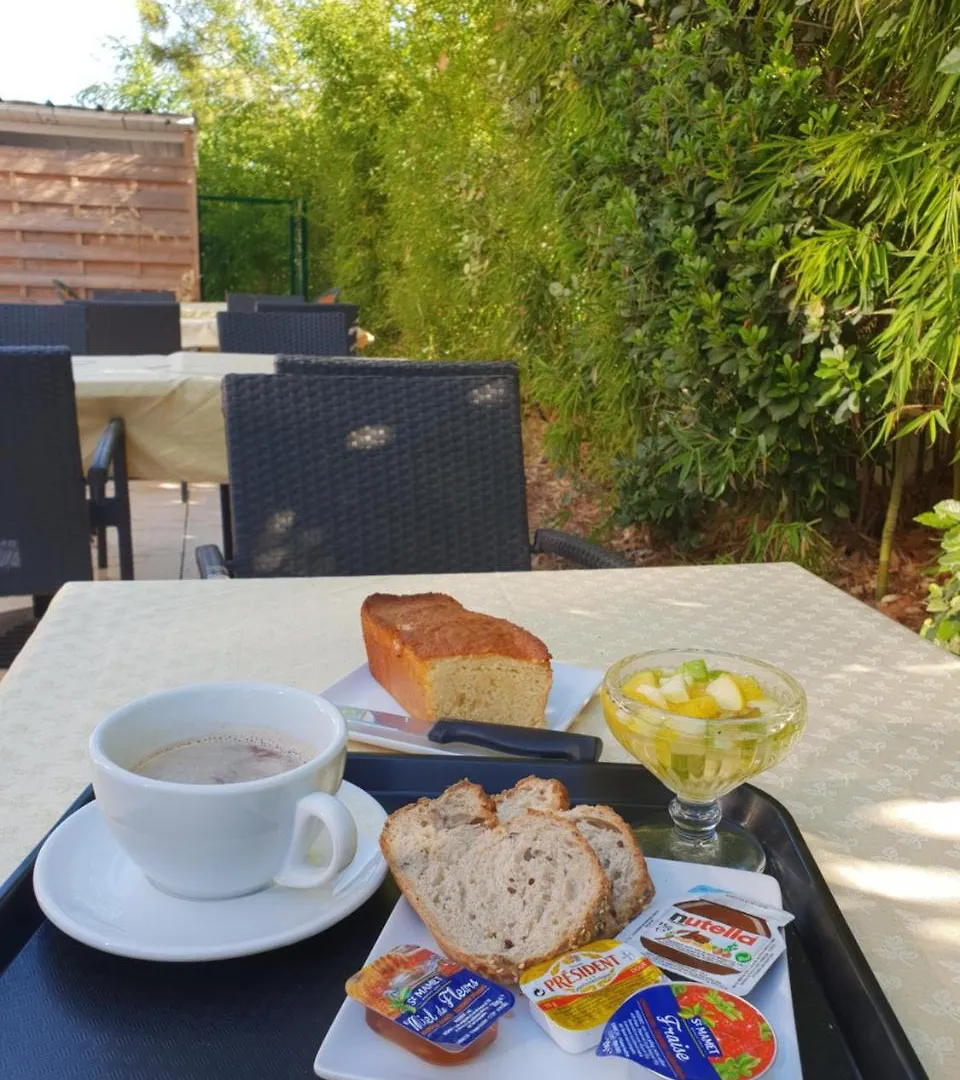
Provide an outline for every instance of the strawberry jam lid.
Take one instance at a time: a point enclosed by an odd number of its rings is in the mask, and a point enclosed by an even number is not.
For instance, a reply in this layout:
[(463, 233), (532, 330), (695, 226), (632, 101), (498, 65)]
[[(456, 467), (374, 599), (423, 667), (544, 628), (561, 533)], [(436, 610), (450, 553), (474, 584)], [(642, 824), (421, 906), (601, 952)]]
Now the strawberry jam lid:
[(748, 1002), (725, 991), (694, 983), (679, 982), (648, 987), (625, 1001), (607, 1023), (596, 1051), (597, 1056), (621, 1057), (633, 1061), (667, 1080), (726, 1080), (732, 1076), (742, 1080), (756, 1080), (768, 1071), (776, 1056), (776, 1039), (773, 1030), (762, 1014)]

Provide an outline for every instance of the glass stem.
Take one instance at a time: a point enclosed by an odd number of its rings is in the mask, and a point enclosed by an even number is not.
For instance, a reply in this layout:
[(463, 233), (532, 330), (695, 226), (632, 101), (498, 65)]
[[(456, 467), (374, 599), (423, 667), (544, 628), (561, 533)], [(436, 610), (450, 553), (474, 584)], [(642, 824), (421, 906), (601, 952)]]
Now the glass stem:
[(670, 802), (669, 811), (675, 827), (682, 840), (696, 844), (707, 844), (715, 838), (717, 828), (721, 820), (722, 814), (719, 803), (716, 799), (708, 803), (694, 803), (676, 797)]

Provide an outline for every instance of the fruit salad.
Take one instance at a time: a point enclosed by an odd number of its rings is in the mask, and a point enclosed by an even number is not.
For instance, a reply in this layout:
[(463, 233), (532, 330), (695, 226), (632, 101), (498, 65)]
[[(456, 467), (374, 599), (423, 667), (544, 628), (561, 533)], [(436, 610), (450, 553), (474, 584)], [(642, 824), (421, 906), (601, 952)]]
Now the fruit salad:
[(704, 659), (700, 658), (684, 662), (674, 670), (650, 668), (632, 674), (621, 687), (622, 693), (630, 699), (651, 705), (674, 714), (705, 720), (758, 718), (776, 708), (779, 703), (764, 691), (755, 677), (716, 669), (711, 670)]
[(616, 679), (608, 675), (602, 696), (607, 725), (625, 748), (683, 799), (694, 802), (708, 803), (781, 760), (799, 736), (804, 720), (804, 710), (790, 704), (790, 696), (771, 677), (768, 683), (761, 672), (745, 673), (718, 666), (707, 656), (689, 655), (674, 667), (655, 667), (638, 664), (615, 665)]

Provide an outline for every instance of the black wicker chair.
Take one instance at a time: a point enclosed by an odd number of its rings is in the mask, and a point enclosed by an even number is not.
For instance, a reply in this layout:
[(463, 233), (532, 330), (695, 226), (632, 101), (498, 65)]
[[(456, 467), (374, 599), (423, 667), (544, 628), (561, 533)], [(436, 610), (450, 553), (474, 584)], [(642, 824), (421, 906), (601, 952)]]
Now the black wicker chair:
[(325, 375), (336, 374), (362, 376), (376, 376), (380, 375), (410, 377), (424, 376), (445, 378), (456, 374), (497, 377), (514, 376), (515, 365), (502, 362), (485, 362), (415, 361), (391, 358), (318, 357), (308, 356), (279, 355), (275, 362), (275, 373), (281, 375)]
[(341, 311), (346, 315), (348, 327), (352, 329), (357, 325), (359, 317), (359, 305), (341, 303), (292, 305), (273, 301), (261, 301), (256, 304), (255, 312), (287, 312), (292, 310), (301, 314), (318, 314), (322, 316), (330, 312)]
[(181, 350), (180, 306), (177, 302), (89, 301), (66, 301), (64, 308), (82, 308), (85, 330), (85, 352), (89, 355), (135, 355), (152, 354), (167, 355)]
[(86, 354), (86, 330), (82, 305), (69, 304), (26, 304), (10, 303), (0, 305), (0, 346), (45, 346), (66, 348), (75, 355)]
[(228, 567), (216, 546), (200, 546), (195, 553), (202, 577), (252, 577), (529, 570), (531, 550), (556, 552), (588, 567), (626, 567), (628, 561), (596, 546), (551, 530), (539, 530), (531, 549), (527, 523), (517, 370), (512, 364), (455, 365), (416, 365), (431, 377), (412, 377), (407, 363), (345, 360), (318, 363), (309, 378), (301, 375), (229, 375), (223, 380), (235, 555)]
[(92, 289), (89, 298), (95, 302), (137, 302), (177, 303), (176, 292), (169, 290), (138, 291), (132, 290)]
[(350, 337), (347, 316), (343, 311), (304, 314), (298, 311), (250, 313), (219, 312), (217, 316), (220, 348), (222, 352), (265, 354), (293, 353), (314, 356), (346, 356), (350, 349)]
[[(106, 528), (118, 529), (121, 578), (134, 578), (129, 495), (122, 419), (112, 419), (103, 431), (86, 478), (83, 473), (70, 354), (65, 348), (0, 348), (0, 588), (0, 596), (34, 596), (34, 610), (41, 613), (50, 597), (67, 581), (92, 579), (91, 534), (96, 537), (99, 565), (106, 566)], [(112, 480), (113, 494), (106, 489)]]
[(314, 306), (299, 296), (289, 296), (287, 297), (267, 297), (263, 298), (255, 297), (251, 311), (280, 311), (299, 310)]
[(256, 305), (260, 302), (276, 302), (282, 304), (286, 307), (303, 305), (307, 302), (302, 296), (269, 294), (233, 293), (226, 293), (227, 311), (231, 313), (253, 313), (256, 309)]

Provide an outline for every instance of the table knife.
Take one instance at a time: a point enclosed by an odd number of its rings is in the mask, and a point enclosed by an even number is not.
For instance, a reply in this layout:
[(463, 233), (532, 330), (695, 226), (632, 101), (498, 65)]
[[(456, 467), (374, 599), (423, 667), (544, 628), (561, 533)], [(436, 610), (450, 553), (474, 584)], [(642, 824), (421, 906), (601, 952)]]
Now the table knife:
[(343, 705), (338, 705), (350, 732), (361, 738), (365, 737), (389, 738), (392, 743), (401, 743), (412, 752), (437, 752), (438, 745), (455, 747), (461, 745), (520, 756), (579, 762), (597, 762), (602, 750), (602, 740), (596, 737), (546, 729), (521, 727), (444, 718), (431, 722), (404, 715)]

